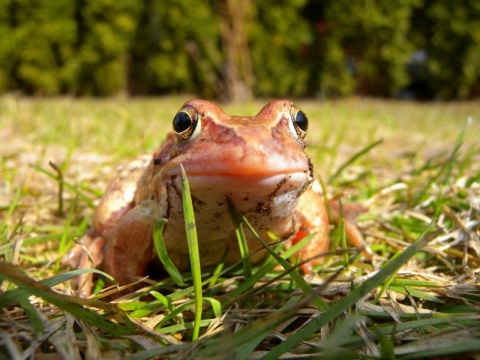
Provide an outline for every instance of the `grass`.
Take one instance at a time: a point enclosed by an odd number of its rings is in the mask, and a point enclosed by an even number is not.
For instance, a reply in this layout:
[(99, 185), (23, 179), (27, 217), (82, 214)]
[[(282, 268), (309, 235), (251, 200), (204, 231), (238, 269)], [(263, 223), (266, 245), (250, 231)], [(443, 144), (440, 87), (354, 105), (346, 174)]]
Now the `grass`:
[[(375, 256), (370, 262), (357, 253), (342, 250), (342, 229), (331, 228), (332, 252), (310, 278), (304, 279), (290, 263), (283, 261), (294, 254), (295, 248), (270, 257), (262, 266), (204, 269), (200, 282), (190, 274), (183, 274), (181, 279), (165, 278), (112, 303), (101, 295), (87, 300), (71, 296), (68, 281), (82, 271), (70, 271), (59, 264), (64, 253), (88, 228), (93, 208), (119, 162), (151, 150), (163, 140), (175, 112), (187, 98), (173, 97), (150, 99), (28, 99), (4, 96), (0, 101), (0, 272), (3, 292), (0, 296), (0, 358), (41, 358), (55, 353), (64, 358), (124, 357), (128, 359), (218, 357), (275, 359), (285, 353), (287, 357), (397, 359), (456, 357), (477, 358), (480, 353), (480, 175), (480, 103), (415, 103), (354, 98), (335, 101), (296, 101), (309, 117), (308, 151), (329, 197), (343, 194), (345, 201), (354, 201), (369, 207), (358, 223)], [(226, 112), (253, 115), (267, 101), (257, 101), (241, 106), (225, 105)], [(237, 218), (239, 230), (250, 231), (241, 218)]]

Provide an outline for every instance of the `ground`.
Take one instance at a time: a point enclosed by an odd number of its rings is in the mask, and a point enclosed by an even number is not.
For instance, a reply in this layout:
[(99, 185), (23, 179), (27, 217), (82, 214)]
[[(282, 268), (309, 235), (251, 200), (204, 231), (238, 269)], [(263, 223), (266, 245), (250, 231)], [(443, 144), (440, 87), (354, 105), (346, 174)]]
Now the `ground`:
[[(344, 201), (361, 203), (370, 209), (357, 222), (375, 255), (371, 261), (342, 251), (340, 230), (332, 227), (333, 249), (339, 249), (306, 282), (294, 272), (281, 276), (279, 267), (265, 265), (246, 278), (241, 267), (219, 275), (204, 273), (204, 306), (199, 340), (192, 341), (194, 292), (191, 287), (179, 287), (169, 279), (161, 280), (147, 298), (134, 293), (114, 306), (109, 300), (84, 300), (73, 297), (66, 278), (75, 275), (59, 264), (63, 255), (88, 227), (94, 207), (118, 165), (139, 154), (151, 151), (163, 140), (174, 114), (188, 97), (133, 99), (35, 99), (7, 96), (0, 99), (0, 261), (3, 293), (0, 297), (1, 318), (0, 357), (56, 354), (65, 358), (95, 357), (117, 358), (135, 354), (136, 358), (159, 356), (206, 357), (233, 352), (235, 358), (278, 357), (281, 353), (312, 354), (324, 357), (341, 352), (345, 357), (406, 358), (458, 355), (479, 357), (480, 301), (480, 147), (477, 142), (480, 131), (480, 102), (417, 103), (355, 98), (333, 101), (300, 100), (296, 102), (309, 116), (308, 151), (314, 162), (316, 175), (326, 184), (327, 196), (343, 195)], [(224, 107), (228, 113), (255, 114), (267, 101), (260, 100), (241, 106), (229, 105)], [(46, 288), (35, 281), (41, 279), (51, 281)], [(13, 289), (17, 286), (33, 296), (28, 297)]]

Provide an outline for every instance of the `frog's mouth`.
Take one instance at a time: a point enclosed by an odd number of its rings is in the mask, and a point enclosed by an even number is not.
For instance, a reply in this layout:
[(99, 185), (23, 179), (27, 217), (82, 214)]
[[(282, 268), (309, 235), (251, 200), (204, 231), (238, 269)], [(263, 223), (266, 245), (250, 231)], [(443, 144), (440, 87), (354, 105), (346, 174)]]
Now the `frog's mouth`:
[[(188, 162), (184, 165), (185, 172), (191, 188), (206, 191), (212, 190), (217, 191), (238, 191), (242, 192), (259, 190), (262, 192), (269, 189), (271, 190), (286, 184), (290, 189), (302, 189), (309, 185), (313, 180), (313, 167), (310, 158), (303, 158), (301, 162), (288, 163), (287, 161), (276, 161), (272, 164), (264, 163), (262, 167), (258, 164), (233, 163), (220, 165), (214, 162), (201, 166), (197, 163), (192, 164)], [(160, 174), (166, 183), (175, 178), (180, 177), (181, 171), (181, 167), (179, 163), (171, 162), (163, 167)]]
[[(313, 167), (309, 159), (305, 157), (300, 161), (294, 162), (284, 158), (280, 161), (255, 163), (246, 161), (241, 163), (233, 161), (227, 164), (224, 162), (219, 164), (213, 163), (199, 166), (198, 162), (193, 163), (187, 161), (184, 165), (192, 196), (197, 204), (219, 205), (224, 204), (226, 199), (231, 200), (237, 209), (244, 213), (257, 211), (263, 212), (271, 208), (286, 207), (278, 210), (289, 212), (296, 202), (299, 195), (309, 188), (313, 180)], [(161, 171), (162, 182), (174, 189), (176, 194), (181, 195), (181, 168), (179, 163), (170, 162), (163, 167)]]
[(268, 175), (261, 174), (259, 175), (252, 174), (247, 176), (243, 174), (187, 174), (187, 179), (190, 185), (191, 191), (213, 191), (217, 192), (221, 191), (226, 192), (257, 193), (255, 192), (268, 193), (282, 187), (287, 188), (293, 191), (297, 191), (303, 188), (311, 182), (309, 174), (302, 172), (294, 172), (292, 173), (283, 173)]
[(302, 188), (313, 180), (313, 166), (310, 159), (298, 147), (291, 144), (279, 145), (277, 141), (270, 141), (266, 143), (252, 144), (246, 144), (244, 139), (237, 144), (230, 142), (223, 147), (216, 143), (208, 143), (205, 149), (197, 150), (194, 156), (187, 153), (181, 153), (163, 166), (160, 172), (162, 178), (166, 182), (180, 175), (182, 164), (192, 189), (217, 189), (239, 191), (261, 189), (275, 189), (279, 182), (287, 181), (291, 188)]

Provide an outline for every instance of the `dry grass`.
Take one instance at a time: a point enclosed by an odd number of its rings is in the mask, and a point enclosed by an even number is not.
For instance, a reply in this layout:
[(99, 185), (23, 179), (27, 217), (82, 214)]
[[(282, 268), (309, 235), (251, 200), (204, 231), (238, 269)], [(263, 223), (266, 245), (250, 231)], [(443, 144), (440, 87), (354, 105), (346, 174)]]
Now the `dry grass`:
[[(257, 275), (245, 279), (239, 267), (217, 277), (211, 272), (204, 273), (204, 280), (210, 283), (215, 277), (215, 286), (204, 286), (204, 296), (214, 300), (205, 304), (200, 340), (191, 342), (192, 308), (189, 304), (195, 296), (190, 286), (182, 290), (168, 278), (155, 285), (154, 297), (141, 299), (138, 291), (114, 306), (108, 301), (82, 300), (57, 294), (69, 294), (67, 278), (75, 275), (60, 266), (60, 259), (76, 237), (81, 236), (87, 227), (94, 206), (119, 161), (153, 149), (163, 138), (173, 115), (187, 98), (78, 100), (65, 98), (41, 100), (6, 97), (0, 99), (0, 256), (3, 293), (0, 297), (0, 358), (43, 358), (54, 353), (64, 358), (109, 358), (194, 357), (274, 358), (284, 353), (326, 358), (416, 358), (458, 356), (478, 358), (480, 351), (480, 146), (477, 139), (480, 132), (480, 106), (479, 102), (420, 104), (355, 98), (331, 102), (297, 101), (311, 120), (309, 151), (330, 195), (343, 193), (347, 200), (366, 204), (370, 210), (358, 221), (375, 255), (371, 262), (356, 256), (332, 255), (306, 284), (291, 274), (275, 279), (279, 269), (255, 269)], [(259, 101), (243, 106), (225, 106), (228, 113), (255, 114), (265, 102)], [(336, 178), (331, 177), (353, 155), (379, 139), (384, 141), (351, 163)], [(49, 161), (59, 166), (66, 184), (62, 194), (63, 208), (59, 214), (59, 185)], [(410, 248), (417, 238), (424, 242), (422, 249)], [(332, 229), (333, 244), (341, 238), (336, 229)], [(32, 279), (46, 279), (47, 287)]]

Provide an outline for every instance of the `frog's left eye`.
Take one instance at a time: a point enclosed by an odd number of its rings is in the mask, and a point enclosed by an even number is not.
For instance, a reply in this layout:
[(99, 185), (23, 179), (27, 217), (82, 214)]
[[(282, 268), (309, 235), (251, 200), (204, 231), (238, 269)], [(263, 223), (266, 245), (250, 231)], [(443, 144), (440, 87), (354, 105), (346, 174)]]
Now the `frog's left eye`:
[(194, 137), (197, 132), (196, 129), (198, 127), (198, 120), (196, 114), (191, 115), (188, 111), (179, 111), (175, 116), (173, 120), (173, 129), (175, 138), (177, 142), (181, 143), (185, 142)]
[(291, 121), (293, 125), (294, 130), (299, 139), (303, 139), (306, 135), (306, 133), (308, 129), (308, 119), (306, 115), (303, 111), (299, 109), (294, 106), (292, 106), (292, 108), (290, 112), (291, 117)]

